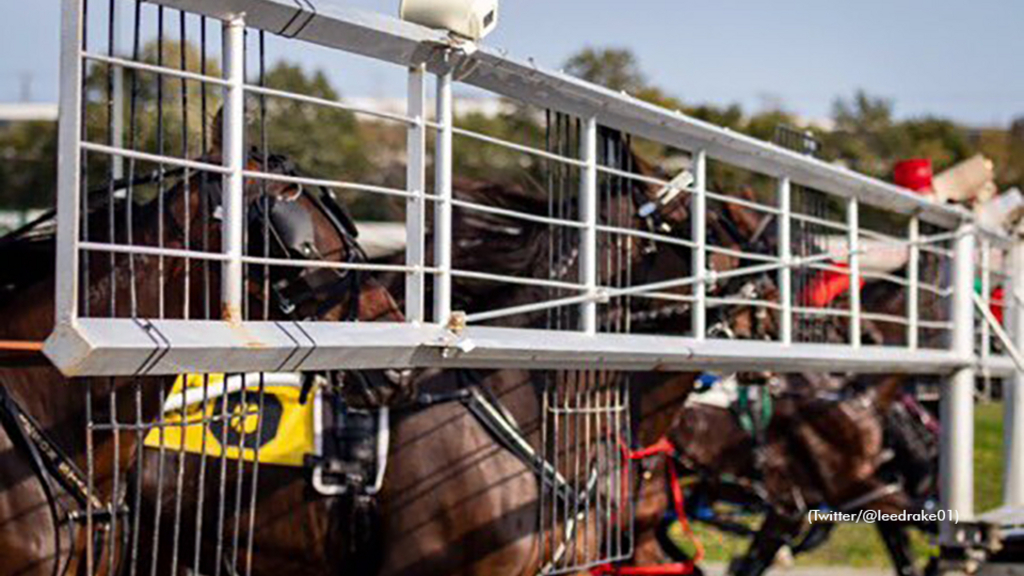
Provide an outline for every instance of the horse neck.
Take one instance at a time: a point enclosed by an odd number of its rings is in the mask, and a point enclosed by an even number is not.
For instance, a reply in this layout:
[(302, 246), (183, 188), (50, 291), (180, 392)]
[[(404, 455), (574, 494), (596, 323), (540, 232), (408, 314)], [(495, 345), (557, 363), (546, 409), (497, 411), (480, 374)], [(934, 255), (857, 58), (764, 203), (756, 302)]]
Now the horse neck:
[[(184, 277), (185, 265), (181, 259), (138, 255), (113, 255), (94, 253), (81, 260), (81, 267), (88, 269), (88, 291), (85, 295), (88, 315), (101, 317), (173, 317), (184, 316)], [(213, 224), (212, 234), (207, 234), (201, 213), (201, 198), (198, 179), (194, 178), (188, 183), (187, 210), (181, 188), (166, 193), (161, 205), (157, 199), (134, 208), (135, 214), (131, 219), (132, 233), (130, 244), (171, 249), (195, 249), (204, 243), (204, 233), (209, 246), (219, 246), (219, 230)], [(117, 238), (109, 238), (109, 233), (102, 236), (101, 241), (123, 244), (129, 244), (125, 225), (120, 225)], [(189, 231), (189, 239), (182, 237), (181, 226)], [(94, 213), (92, 218), (106, 219), (106, 215)], [(193, 262), (190, 268), (199, 268), (199, 263)], [(166, 303), (163, 310), (159, 305), (160, 301)], [(213, 293), (219, 297), (219, 289)]]
[(404, 321), (405, 317), (394, 298), (384, 285), (375, 278), (368, 277), (363, 281), (359, 294), (359, 321), (374, 322), (378, 321), (389, 322), (399, 322)]

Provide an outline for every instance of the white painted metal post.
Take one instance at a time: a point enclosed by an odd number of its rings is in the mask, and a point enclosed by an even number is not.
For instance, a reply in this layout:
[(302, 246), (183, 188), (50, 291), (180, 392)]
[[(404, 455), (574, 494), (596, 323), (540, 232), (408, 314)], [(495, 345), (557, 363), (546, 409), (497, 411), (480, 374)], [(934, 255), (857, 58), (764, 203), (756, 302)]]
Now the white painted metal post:
[(920, 274), (919, 261), (921, 254), (920, 243), (920, 221), (917, 215), (910, 217), (908, 235), (910, 243), (908, 253), (908, 281), (907, 314), (908, 318), (907, 339), (908, 349), (915, 350), (919, 345), (919, 318)]
[(426, 99), (426, 75), (424, 65), (409, 69), (408, 77), (407, 114), (413, 121), (407, 128), (407, 165), (406, 190), (414, 195), (406, 200), (406, 264), (417, 268), (406, 274), (405, 305), (406, 320), (413, 322), (421, 322), (425, 321), (424, 304), (425, 275), (422, 269), (425, 264), (425, 202), (424, 198), (426, 186), (426, 130), (425, 121)]
[[(984, 300), (986, 307), (990, 307), (991, 278), (990, 274), (991, 262), (991, 241), (986, 235), (979, 235), (978, 242), (980, 254), (979, 270), (980, 280), (980, 297)], [(988, 388), (990, 373), (989, 362), (991, 346), (991, 327), (987, 321), (982, 320), (980, 324), (981, 334), (979, 363), (986, 386), (986, 395), (990, 392)]]
[(694, 338), (700, 340), (706, 338), (706, 304), (707, 282), (706, 245), (706, 202), (707, 180), (707, 158), (705, 150), (696, 150), (692, 156), (692, 170), (695, 178), (693, 196), (691, 204), (691, 238), (694, 245), (692, 252), (692, 273), (696, 280), (693, 286), (693, 296), (692, 329)]
[(72, 324), (78, 315), (78, 305), (80, 210), (79, 200), (80, 196), (82, 160), (79, 145), (81, 130), (82, 60), (81, 56), (83, 28), (82, 15), (82, 0), (65, 0), (62, 4), (59, 122), (58, 186), (56, 286), (56, 324)]
[(453, 131), (452, 76), (450, 71), (437, 77), (436, 118), (439, 125), (435, 153), (435, 192), (438, 197), (435, 207), (434, 244), (434, 260), (437, 271), (434, 278), (434, 301), (433, 318), (436, 323), (448, 324), (451, 313), (451, 298), (452, 180), (452, 141)]
[[(113, 99), (111, 111), (113, 115), (112, 129), (113, 133), (112, 145), (118, 148), (124, 148), (124, 85), (125, 69), (121, 66), (112, 66), (113, 76)], [(114, 11), (113, 19), (115, 27), (113, 36), (114, 40), (114, 56), (122, 57), (120, 48), (122, 40), (126, 36), (121, 33), (125, 29), (123, 14), (123, 2), (113, 2), (112, 10)], [(112, 158), (113, 166), (113, 175), (115, 179), (121, 179), (125, 177), (124, 164), (124, 157), (117, 155)]]
[[(1004, 507), (1024, 507), (1024, 373), (1017, 369), (1012, 379), (1004, 380), (1004, 458), (1005, 464), (1003, 494)], [(1004, 310), (1007, 304), (1012, 305), (1013, 314), (1012, 318), (1014, 343), (1019, 350), (1024, 348), (1024, 308), (1021, 297), (1024, 292), (1024, 241), (1016, 240), (1011, 250), (1011, 269), (1012, 275), (1010, 285), (1004, 292)]]
[(224, 320), (236, 322), (242, 320), (243, 276), (243, 234), (245, 223), (244, 200), (244, 141), (245, 119), (244, 94), (244, 37), (245, 25), (243, 17), (237, 16), (224, 23), (224, 77), (228, 84), (224, 90), (222, 150), (224, 166), (231, 172), (224, 175), (223, 191), (222, 250), (227, 259), (222, 265), (222, 315)]
[(850, 311), (850, 343), (853, 348), (861, 347), (861, 307), (860, 286), (861, 276), (860, 272), (859, 213), (859, 200), (855, 197), (850, 197), (848, 201), (847, 217), (848, 233), (848, 266), (850, 285), (849, 291), (850, 295), (849, 301)]
[[(597, 167), (597, 120), (592, 117), (584, 120), (580, 144), (580, 157), (584, 164), (581, 173), (579, 200), (580, 221), (584, 225), (580, 232), (580, 262), (579, 279), (585, 290), (585, 294), (591, 298), (596, 297), (597, 285), (597, 222), (598, 218)], [(580, 304), (580, 329), (587, 334), (597, 334), (597, 300), (589, 299)]]
[[(973, 365), (974, 319), (973, 297), (975, 242), (973, 227), (968, 221), (959, 226), (954, 252), (952, 320), (953, 326), (951, 349), (964, 364), (946, 379), (940, 402), (941, 437), (940, 462), (940, 491), (943, 509), (957, 511), (960, 523), (973, 519), (973, 429), (975, 371)], [(948, 521), (941, 523), (940, 544), (949, 547), (964, 546), (963, 537), (955, 524)]]
[(778, 255), (783, 265), (778, 274), (780, 313), (780, 342), (787, 345), (793, 343), (793, 327), (792, 264), (791, 203), (791, 180), (787, 177), (781, 177), (778, 182)]

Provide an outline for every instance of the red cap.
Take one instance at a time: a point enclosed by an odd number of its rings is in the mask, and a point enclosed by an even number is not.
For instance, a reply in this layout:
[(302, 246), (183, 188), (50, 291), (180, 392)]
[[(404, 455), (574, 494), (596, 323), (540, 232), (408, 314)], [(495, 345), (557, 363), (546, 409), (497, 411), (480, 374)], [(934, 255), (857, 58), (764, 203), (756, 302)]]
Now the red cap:
[(932, 162), (928, 159), (909, 159), (898, 162), (894, 168), (894, 182), (898, 185), (917, 192), (931, 191), (933, 176)]

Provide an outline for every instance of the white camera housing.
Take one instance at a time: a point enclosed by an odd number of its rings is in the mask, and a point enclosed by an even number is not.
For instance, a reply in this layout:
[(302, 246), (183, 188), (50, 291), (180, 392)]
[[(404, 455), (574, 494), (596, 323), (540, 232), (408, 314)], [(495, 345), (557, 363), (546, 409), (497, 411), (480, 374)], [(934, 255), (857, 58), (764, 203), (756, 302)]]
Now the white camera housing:
[(496, 28), (498, 17), (498, 0), (401, 0), (400, 9), (400, 17), (404, 20), (432, 28), (446, 30), (461, 37), (474, 41), (480, 40)]

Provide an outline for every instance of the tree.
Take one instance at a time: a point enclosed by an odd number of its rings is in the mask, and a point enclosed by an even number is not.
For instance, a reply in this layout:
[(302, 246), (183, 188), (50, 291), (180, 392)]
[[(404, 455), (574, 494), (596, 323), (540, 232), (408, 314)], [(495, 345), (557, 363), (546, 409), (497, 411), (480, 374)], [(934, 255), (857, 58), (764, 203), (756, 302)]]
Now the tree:
[(594, 49), (588, 47), (570, 57), (565, 64), (565, 69), (567, 73), (613, 90), (635, 93), (648, 87), (648, 83), (633, 53), (627, 49), (615, 48)]
[(25, 122), (12, 124), (0, 129), (0, 209), (9, 210), (22, 210), (51, 207), (54, 203), (56, 183), (57, 129), (55, 122)]
[(931, 117), (914, 118), (898, 122), (894, 117), (892, 100), (871, 96), (860, 90), (851, 99), (838, 99), (833, 108), (834, 129), (822, 134), (825, 154), (828, 159), (841, 161), (856, 170), (881, 178), (889, 178), (896, 162), (907, 158), (921, 157), (930, 158), (939, 171), (974, 154), (976, 148), (971, 145), (963, 128), (948, 120)]

